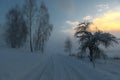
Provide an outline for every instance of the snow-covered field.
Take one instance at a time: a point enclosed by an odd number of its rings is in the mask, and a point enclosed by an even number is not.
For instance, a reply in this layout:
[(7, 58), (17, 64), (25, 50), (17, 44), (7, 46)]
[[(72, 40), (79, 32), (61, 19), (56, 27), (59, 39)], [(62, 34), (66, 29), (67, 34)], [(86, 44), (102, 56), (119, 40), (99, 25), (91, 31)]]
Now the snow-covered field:
[(94, 68), (91, 62), (90, 64), (89, 61), (77, 59), (78, 58), (63, 55), (61, 54), (54, 54), (50, 55), (44, 54), (46, 55), (42, 55), (35, 53), (30, 53), (27, 51), (13, 50), (15, 49), (0, 48), (0, 80), (120, 80), (120, 62), (119, 60), (117, 61), (108, 60), (104, 61), (97, 61), (96, 63), (96, 67)]

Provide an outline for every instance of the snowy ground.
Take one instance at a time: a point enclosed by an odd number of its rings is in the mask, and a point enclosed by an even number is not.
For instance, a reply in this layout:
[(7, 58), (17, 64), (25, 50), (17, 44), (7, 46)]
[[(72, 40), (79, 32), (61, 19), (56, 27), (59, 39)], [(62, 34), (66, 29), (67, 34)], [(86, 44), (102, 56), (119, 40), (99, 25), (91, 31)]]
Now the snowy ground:
[(35, 53), (33, 54), (23, 51), (25, 52), (23, 52), (15, 50), (11, 50), (7, 49), (6, 50), (2, 49), (0, 49), (0, 80), (120, 80), (120, 61), (101, 61), (96, 63), (96, 68), (93, 68), (93, 65), (88, 61), (80, 60), (74, 57), (71, 57), (59, 54), (49, 55), (40, 55)]

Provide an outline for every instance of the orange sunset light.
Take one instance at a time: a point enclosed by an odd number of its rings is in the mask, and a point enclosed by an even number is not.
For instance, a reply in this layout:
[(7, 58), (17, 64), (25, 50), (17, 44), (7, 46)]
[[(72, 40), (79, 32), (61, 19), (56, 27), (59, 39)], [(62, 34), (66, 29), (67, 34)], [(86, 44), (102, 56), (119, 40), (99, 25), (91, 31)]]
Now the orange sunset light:
[(120, 32), (120, 11), (115, 11), (117, 12), (113, 11), (110, 11), (97, 18), (93, 19), (93, 21), (94, 25), (91, 25), (90, 30), (94, 31), (97, 30), (101, 30), (106, 32), (110, 32), (108, 31), (113, 32)]

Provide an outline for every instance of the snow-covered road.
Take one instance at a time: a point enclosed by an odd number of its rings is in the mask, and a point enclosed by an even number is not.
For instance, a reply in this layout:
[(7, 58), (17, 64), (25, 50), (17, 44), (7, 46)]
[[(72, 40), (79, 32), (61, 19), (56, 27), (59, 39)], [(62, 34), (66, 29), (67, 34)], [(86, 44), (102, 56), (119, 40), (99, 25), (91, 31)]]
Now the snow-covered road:
[[(0, 69), (0, 80), (120, 80), (120, 77), (117, 77), (114, 75), (109, 74), (109, 72), (105, 72), (93, 67), (92, 64), (87, 64), (80, 60), (73, 57), (71, 57), (63, 55), (56, 55), (42, 56), (42, 59), (41, 57), (33, 56), (34, 55), (24, 57), (25, 59), (21, 58), (23, 57), (19, 55), (19, 56), (10, 57), (10, 56), (5, 59), (1, 57), (2, 59), (0, 60), (8, 60), (3, 62), (5, 63), (2, 63), (2, 61), (0, 61), (0, 65), (2, 65), (2, 67)], [(12, 61), (11, 59), (12, 57)]]

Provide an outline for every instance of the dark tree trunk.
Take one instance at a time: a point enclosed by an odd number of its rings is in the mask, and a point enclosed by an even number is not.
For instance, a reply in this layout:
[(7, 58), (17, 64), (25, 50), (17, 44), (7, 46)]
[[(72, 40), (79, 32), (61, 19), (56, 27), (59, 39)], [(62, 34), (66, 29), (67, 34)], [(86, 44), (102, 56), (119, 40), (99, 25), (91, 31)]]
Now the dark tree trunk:
[(31, 15), (32, 13), (30, 9), (30, 24), (29, 22), (30, 26), (30, 51), (33, 52), (32, 39), (32, 29), (31, 31), (32, 27), (32, 16)]
[(93, 51), (92, 47), (89, 47), (90, 55), (90, 60), (92, 63), (93, 59)]
[(31, 25), (30, 27), (30, 48), (31, 52), (33, 52), (32, 41), (32, 36), (31, 33), (32, 35), (31, 30)]

